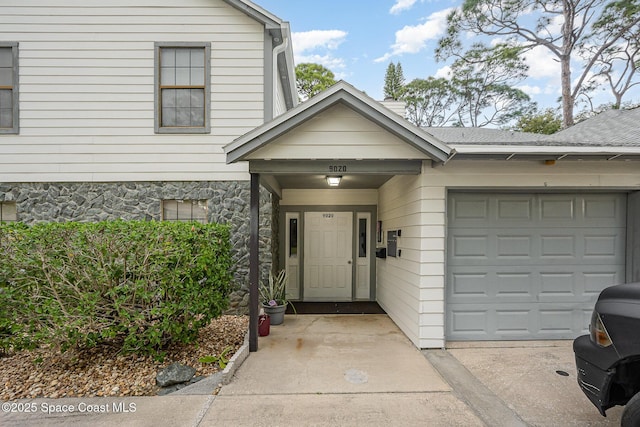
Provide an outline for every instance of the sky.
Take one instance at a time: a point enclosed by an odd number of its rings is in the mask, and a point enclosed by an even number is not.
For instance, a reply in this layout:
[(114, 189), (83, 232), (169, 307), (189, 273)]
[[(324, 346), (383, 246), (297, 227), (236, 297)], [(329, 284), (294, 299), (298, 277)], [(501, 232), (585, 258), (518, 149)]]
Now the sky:
[[(284, 20), (290, 22), (293, 40), (294, 60), (296, 64), (307, 62), (322, 64), (333, 72), (338, 80), (342, 79), (363, 91), (376, 100), (382, 100), (385, 72), (390, 62), (401, 63), (406, 83), (416, 78), (445, 77), (448, 63), (435, 61), (434, 53), (438, 41), (446, 32), (446, 17), (451, 10), (461, 4), (462, 0), (325, 0), (321, 2), (306, 0), (252, 0), (257, 4)], [(524, 91), (542, 108), (559, 106), (558, 100), (560, 96), (559, 64), (546, 49), (538, 48), (528, 54), (527, 60), (530, 67), (529, 78), (516, 86)], [(555, 22), (555, 26), (558, 31), (562, 22)], [(610, 100), (603, 94), (602, 103)], [(640, 102), (640, 96), (635, 96), (635, 101)]]

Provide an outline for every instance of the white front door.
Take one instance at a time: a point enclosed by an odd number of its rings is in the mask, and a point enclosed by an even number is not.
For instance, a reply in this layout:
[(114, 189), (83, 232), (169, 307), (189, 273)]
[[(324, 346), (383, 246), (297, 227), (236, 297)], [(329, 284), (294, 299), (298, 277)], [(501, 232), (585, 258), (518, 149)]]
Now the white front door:
[(352, 238), (353, 212), (307, 212), (303, 215), (305, 220), (304, 231), (304, 301), (350, 301), (352, 297), (352, 269), (353, 265), (352, 252)]

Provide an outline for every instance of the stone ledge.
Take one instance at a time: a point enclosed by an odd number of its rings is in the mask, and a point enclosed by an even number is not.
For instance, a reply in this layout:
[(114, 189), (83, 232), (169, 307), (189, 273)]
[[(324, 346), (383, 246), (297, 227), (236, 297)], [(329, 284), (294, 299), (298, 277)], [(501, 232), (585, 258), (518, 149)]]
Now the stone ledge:
[(249, 330), (245, 335), (244, 341), (242, 345), (230, 360), (225, 368), (222, 373), (222, 384), (225, 385), (229, 384), (232, 378), (237, 370), (247, 358), (249, 355)]
[(193, 384), (171, 393), (171, 395), (211, 395), (220, 386), (229, 384), (235, 373), (249, 355), (249, 331), (245, 335), (244, 343), (232, 357), (223, 371), (216, 373)]

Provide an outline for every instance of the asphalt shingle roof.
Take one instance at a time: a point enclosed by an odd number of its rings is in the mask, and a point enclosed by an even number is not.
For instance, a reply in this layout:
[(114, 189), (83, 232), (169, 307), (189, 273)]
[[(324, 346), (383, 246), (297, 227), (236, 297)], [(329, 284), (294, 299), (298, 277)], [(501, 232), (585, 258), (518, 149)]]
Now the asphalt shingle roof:
[(457, 145), (493, 145), (549, 146), (604, 147), (640, 147), (640, 108), (626, 110), (608, 110), (573, 126), (551, 135), (543, 135), (530, 133), (483, 128), (442, 127), (424, 128), (426, 132), (436, 137), (446, 144)]
[(640, 108), (626, 110), (610, 110), (606, 111), (546, 138), (550, 142), (558, 142), (568, 145), (601, 146), (640, 146)]

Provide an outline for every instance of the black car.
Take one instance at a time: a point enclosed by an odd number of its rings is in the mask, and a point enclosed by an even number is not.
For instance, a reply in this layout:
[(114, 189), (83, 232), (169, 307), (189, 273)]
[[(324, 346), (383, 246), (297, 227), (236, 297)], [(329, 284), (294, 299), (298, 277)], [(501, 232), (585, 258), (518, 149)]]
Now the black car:
[(575, 354), (579, 386), (604, 417), (607, 409), (617, 405), (626, 405), (622, 417), (621, 425), (625, 427), (630, 426), (640, 426), (640, 282), (609, 287), (602, 291), (595, 306), (590, 325), (590, 334), (579, 337), (574, 340), (573, 347)]

